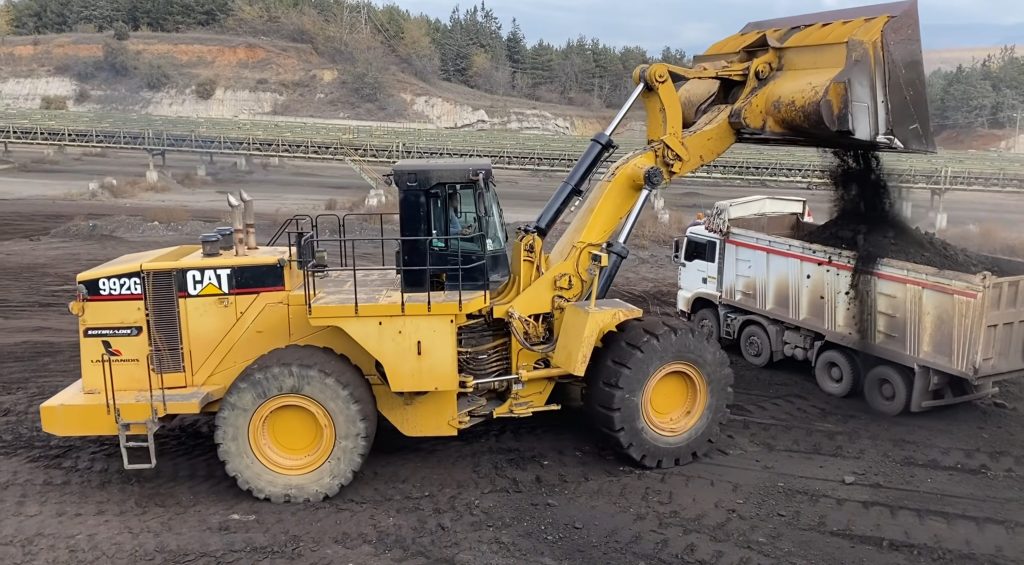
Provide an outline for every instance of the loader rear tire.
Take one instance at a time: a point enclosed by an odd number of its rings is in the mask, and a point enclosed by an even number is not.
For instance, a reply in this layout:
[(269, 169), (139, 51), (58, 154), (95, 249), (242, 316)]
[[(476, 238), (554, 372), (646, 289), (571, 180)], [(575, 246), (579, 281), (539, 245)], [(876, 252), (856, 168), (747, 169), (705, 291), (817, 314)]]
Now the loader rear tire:
[(662, 468), (685, 464), (706, 453), (718, 439), (720, 425), (728, 418), (727, 404), (731, 399), (733, 378), (728, 359), (718, 343), (711, 341), (695, 325), (672, 318), (649, 318), (624, 322), (616, 332), (606, 334), (599, 349), (595, 351), (586, 375), (586, 403), (594, 422), (620, 452), (640, 465), (651, 468)]
[(373, 395), (366, 379), (351, 362), (329, 350), (310, 346), (291, 346), (270, 352), (252, 363), (232, 385), (223, 399), (216, 418), (215, 443), (228, 475), (235, 478), (240, 488), (250, 491), (255, 497), (277, 503), (319, 501), (334, 495), (351, 482), (367, 456), (376, 433), (377, 413)]

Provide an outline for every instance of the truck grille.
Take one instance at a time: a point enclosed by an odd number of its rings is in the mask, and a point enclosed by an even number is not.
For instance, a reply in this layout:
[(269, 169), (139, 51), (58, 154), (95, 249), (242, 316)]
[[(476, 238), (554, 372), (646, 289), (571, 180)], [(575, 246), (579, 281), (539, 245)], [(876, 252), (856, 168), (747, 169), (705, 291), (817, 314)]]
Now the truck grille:
[(153, 370), (160, 374), (184, 372), (184, 361), (178, 303), (177, 278), (174, 271), (145, 271), (144, 276), (144, 299), (146, 310), (151, 353), (151, 362)]

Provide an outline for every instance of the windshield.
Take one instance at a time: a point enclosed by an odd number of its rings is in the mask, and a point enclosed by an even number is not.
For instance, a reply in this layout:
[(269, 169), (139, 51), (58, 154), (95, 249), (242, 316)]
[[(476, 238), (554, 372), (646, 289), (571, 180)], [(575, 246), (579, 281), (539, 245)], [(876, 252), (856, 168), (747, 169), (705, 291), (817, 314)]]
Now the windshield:
[(505, 247), (507, 240), (507, 233), (502, 211), (493, 182), (489, 182), (486, 186), (485, 195), (488, 209), (486, 230), (487, 248), (488, 251), (502, 249)]

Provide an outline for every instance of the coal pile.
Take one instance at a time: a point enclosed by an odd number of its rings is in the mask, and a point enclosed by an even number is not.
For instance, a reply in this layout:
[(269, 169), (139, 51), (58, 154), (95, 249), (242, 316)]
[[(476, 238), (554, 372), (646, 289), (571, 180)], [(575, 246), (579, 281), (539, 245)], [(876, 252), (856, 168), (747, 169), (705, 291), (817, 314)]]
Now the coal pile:
[(984, 255), (963, 249), (908, 225), (895, 211), (895, 198), (885, 178), (879, 156), (876, 152), (861, 150), (833, 150), (830, 172), (835, 217), (809, 233), (804, 239), (808, 242), (857, 252), (856, 273), (864, 273), (872, 270), (879, 260), (885, 258), (909, 262), (941, 269), (973, 274), (988, 271), (998, 276), (1009, 274), (1002, 272), (1003, 266)]

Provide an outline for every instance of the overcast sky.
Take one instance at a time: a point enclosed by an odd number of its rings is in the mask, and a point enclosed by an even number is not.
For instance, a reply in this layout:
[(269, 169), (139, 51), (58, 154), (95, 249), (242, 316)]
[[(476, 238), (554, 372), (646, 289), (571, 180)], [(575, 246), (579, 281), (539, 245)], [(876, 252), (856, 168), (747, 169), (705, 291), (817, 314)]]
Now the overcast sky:
[[(748, 21), (875, 3), (868, 0), (552, 0), (487, 0), (487, 4), (504, 23), (505, 31), (513, 16), (519, 21), (531, 44), (541, 38), (558, 44), (578, 35), (595, 36), (610, 44), (619, 45), (638, 44), (654, 52), (666, 44), (685, 49), (689, 53), (699, 53), (716, 40), (736, 32)], [(1024, 0), (919, 0), (925, 49), (1000, 45), (1008, 43), (1024, 43)], [(456, 0), (400, 0), (398, 4), (413, 12), (422, 12), (446, 20)], [(463, 0), (460, 4), (464, 7), (472, 5), (474, 0)]]

